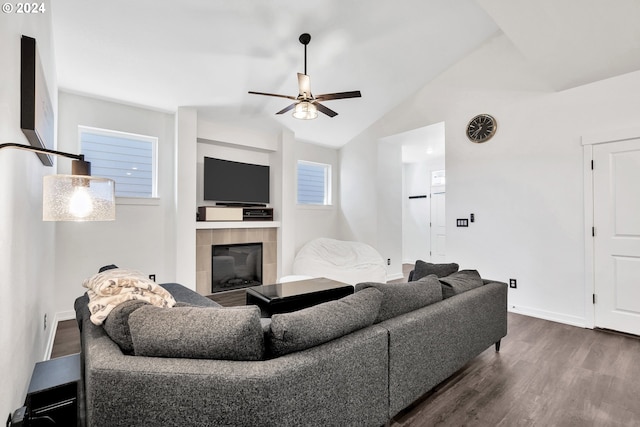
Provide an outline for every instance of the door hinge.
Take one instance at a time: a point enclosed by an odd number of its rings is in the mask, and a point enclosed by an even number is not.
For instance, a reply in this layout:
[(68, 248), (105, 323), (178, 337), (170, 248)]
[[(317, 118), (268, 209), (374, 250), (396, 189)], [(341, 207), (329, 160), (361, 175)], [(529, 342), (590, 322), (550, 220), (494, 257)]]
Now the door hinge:
[(591, 170), (594, 170), (594, 160), (591, 160)]
[(596, 293), (592, 294), (592, 298), (593, 304), (596, 304), (596, 294), (594, 294)]
[(592, 227), (592, 237), (595, 237), (595, 227)]

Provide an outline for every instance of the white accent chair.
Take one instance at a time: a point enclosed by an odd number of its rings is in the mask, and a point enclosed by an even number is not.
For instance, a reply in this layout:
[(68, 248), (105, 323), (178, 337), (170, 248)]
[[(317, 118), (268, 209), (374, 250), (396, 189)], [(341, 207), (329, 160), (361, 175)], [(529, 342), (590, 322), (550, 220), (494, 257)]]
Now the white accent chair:
[(315, 277), (324, 277), (353, 285), (363, 282), (386, 282), (386, 270), (383, 258), (374, 248), (364, 243), (352, 241), (344, 241), (327, 238), (317, 238), (305, 244), (296, 255), (293, 266), (293, 274)]

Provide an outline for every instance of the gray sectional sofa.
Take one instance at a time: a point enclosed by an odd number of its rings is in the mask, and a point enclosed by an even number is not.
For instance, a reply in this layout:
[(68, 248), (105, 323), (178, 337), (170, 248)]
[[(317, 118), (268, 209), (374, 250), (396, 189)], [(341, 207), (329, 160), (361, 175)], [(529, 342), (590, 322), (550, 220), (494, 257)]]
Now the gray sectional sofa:
[[(178, 284), (162, 284), (183, 307), (162, 309), (151, 307), (123, 310), (121, 316), (129, 325), (135, 355), (130, 354), (111, 338), (124, 331), (109, 325), (97, 326), (90, 322), (86, 295), (76, 299), (76, 311), (81, 333), (87, 426), (293, 426), (306, 425), (329, 426), (380, 426), (489, 347), (500, 342), (507, 332), (506, 283), (479, 279), (478, 273), (470, 274), (477, 285), (466, 286), (465, 270), (442, 278), (430, 275), (405, 284), (362, 283), (357, 285), (355, 293), (343, 299), (296, 312), (257, 320), (260, 330), (256, 332), (257, 308), (226, 309)], [(229, 345), (217, 333), (229, 326), (259, 339), (238, 340), (241, 352), (229, 351), (218, 353), (212, 347)], [(149, 336), (155, 335), (163, 344), (149, 350)], [(238, 317), (227, 325), (219, 317), (228, 313)], [(202, 347), (192, 358), (184, 347)], [(155, 354), (165, 346), (179, 353)], [(212, 333), (201, 332), (209, 321)], [(217, 358), (206, 358), (210, 349)], [(163, 312), (170, 316), (163, 326)], [(443, 290), (452, 296), (442, 299)]]

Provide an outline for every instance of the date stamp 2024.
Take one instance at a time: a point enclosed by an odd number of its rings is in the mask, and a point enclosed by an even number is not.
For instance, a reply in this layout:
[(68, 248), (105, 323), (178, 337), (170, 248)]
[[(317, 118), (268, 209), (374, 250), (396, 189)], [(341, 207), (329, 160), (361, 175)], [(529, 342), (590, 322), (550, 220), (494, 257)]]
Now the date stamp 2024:
[(6, 14), (42, 14), (46, 12), (46, 8), (44, 3), (29, 2), (23, 3), (21, 2), (15, 3), (6, 2), (2, 4), (2, 12)]

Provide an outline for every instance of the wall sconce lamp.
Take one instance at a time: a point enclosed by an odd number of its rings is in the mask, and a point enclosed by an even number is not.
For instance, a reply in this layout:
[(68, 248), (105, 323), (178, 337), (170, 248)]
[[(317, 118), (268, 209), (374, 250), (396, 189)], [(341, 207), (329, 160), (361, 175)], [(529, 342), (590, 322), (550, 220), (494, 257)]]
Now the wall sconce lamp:
[(14, 143), (0, 144), (0, 149), (12, 148), (35, 152), (55, 155), (75, 159), (72, 163), (72, 175), (46, 175), (43, 179), (43, 221), (104, 221), (115, 220), (115, 198), (114, 194), (115, 184), (112, 179), (91, 177), (90, 162), (84, 160), (84, 155), (77, 155), (53, 150)]

